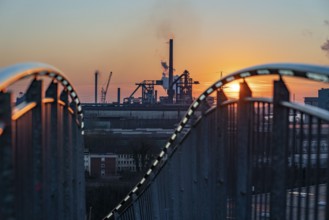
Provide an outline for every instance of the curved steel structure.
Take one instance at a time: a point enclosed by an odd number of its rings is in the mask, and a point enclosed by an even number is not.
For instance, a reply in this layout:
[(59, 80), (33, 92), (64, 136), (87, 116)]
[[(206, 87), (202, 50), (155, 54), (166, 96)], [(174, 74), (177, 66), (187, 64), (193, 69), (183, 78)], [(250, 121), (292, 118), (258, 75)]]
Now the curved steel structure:
[[(84, 178), (82, 134), (84, 125), (83, 116), (80, 100), (76, 91), (65, 75), (55, 68), (49, 65), (40, 63), (24, 63), (0, 69), (0, 176), (0, 219), (83, 219), (85, 214), (85, 198), (84, 193), (85, 189)], [(24, 95), (23, 100), (19, 103), (14, 104), (10, 88), (23, 79), (31, 79), (30, 84)], [(44, 82), (46, 78), (50, 81), (48, 88), (44, 89)]]
[[(266, 75), (273, 75), (304, 78), (314, 81), (329, 82), (329, 67), (312, 65), (284, 63), (279, 63), (277, 64), (273, 64), (263, 65), (247, 68), (233, 73), (217, 81), (203, 92), (192, 104), (174, 132), (162, 150), (157, 158), (141, 180), (137, 184), (128, 194), (104, 219), (109, 219), (113, 217), (120, 219), (121, 213), (127, 213), (133, 206), (133, 213), (130, 213), (131, 218), (127, 217), (127, 219), (139, 219), (142, 211), (135, 207), (139, 196), (143, 195), (150, 188), (152, 188), (152, 184), (160, 174), (162, 172), (162, 168), (170, 163), (170, 159), (173, 153), (177, 152), (177, 148), (184, 142), (185, 138), (179, 136), (184, 135), (188, 132), (184, 129), (206, 98), (215, 92), (220, 90), (226, 84), (236, 80), (243, 79), (255, 76)], [(323, 110), (315, 110), (309, 107), (296, 107), (296, 105), (286, 102), (285, 99), (278, 101), (277, 102), (274, 97), (274, 103), (279, 103), (279, 105), (294, 112), (298, 110), (302, 115), (311, 114), (307, 117), (316, 117), (315, 114), (319, 113), (319, 120), (329, 121), (329, 113)], [(248, 103), (253, 103), (252, 98), (245, 97)], [(259, 103), (268, 103), (269, 100), (258, 100)], [(246, 88), (241, 90), (248, 93), (250, 89)], [(268, 109), (271, 104), (264, 104)], [(171, 219), (178, 219), (172, 216), (171, 215)], [(281, 125), (272, 125), (276, 127)], [(163, 217), (156, 216), (161, 219)]]
[(23, 64), (18, 64), (7, 67), (0, 70), (0, 91), (3, 92), (11, 85), (20, 80), (25, 78), (32, 77), (44, 76), (49, 77), (53, 80), (55, 80), (61, 83), (65, 90), (68, 90), (70, 96), (72, 100), (76, 103), (77, 107), (78, 114), (80, 115), (80, 122), (83, 127), (83, 117), (81, 103), (76, 91), (73, 86), (69, 81), (67, 77), (60, 71), (54, 67), (50, 65), (42, 63), (21, 63)]

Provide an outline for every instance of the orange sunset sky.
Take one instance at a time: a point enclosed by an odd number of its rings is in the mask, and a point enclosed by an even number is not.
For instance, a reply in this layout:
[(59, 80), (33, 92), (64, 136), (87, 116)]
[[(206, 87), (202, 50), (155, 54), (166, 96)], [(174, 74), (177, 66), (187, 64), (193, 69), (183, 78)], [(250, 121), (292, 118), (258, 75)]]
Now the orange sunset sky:
[[(220, 77), (220, 71), (225, 75), (239, 69), (259, 64), (279, 62), (292, 62), (329, 65), (329, 50), (323, 49), (329, 38), (329, 0), (278, 0), (274, 1), (254, 0), (205, 0), (201, 1), (193, 0), (147, 0), (131, 1), (99, 0), (95, 1), (73, 0), (69, 1), (61, 0), (53, 1), (27, 0), (0, 0), (0, 49), (1, 53), (0, 68), (20, 62), (36, 61), (50, 64), (63, 71), (75, 86), (83, 102), (92, 102), (94, 98), (94, 71), (99, 70), (101, 74), (99, 87), (104, 86), (110, 70), (113, 74), (107, 99), (111, 102), (116, 100), (116, 88), (121, 87), (121, 98), (129, 96), (135, 87), (135, 83), (144, 80), (160, 79), (162, 73), (161, 60), (168, 61), (168, 38), (174, 36), (174, 62), (175, 74), (181, 74), (186, 68), (194, 79), (202, 83), (194, 88), (194, 96), (200, 94), (208, 86)], [(300, 100), (307, 95), (316, 95), (317, 89), (321, 87), (296, 81), (292, 83), (296, 93), (296, 99)], [(267, 95), (271, 87), (265, 79), (250, 80), (259, 95)], [(160, 93), (164, 94), (163, 89), (158, 87)]]

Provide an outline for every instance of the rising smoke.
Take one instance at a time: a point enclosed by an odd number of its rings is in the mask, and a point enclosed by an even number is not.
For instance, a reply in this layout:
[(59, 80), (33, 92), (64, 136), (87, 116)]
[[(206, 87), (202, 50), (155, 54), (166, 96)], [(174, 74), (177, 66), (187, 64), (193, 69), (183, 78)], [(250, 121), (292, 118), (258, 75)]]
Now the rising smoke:
[(329, 20), (326, 20), (324, 21), (325, 25), (327, 25), (329, 28)]
[(325, 43), (321, 46), (321, 49), (326, 52), (329, 57), (329, 40), (327, 39)]
[(169, 67), (165, 61), (161, 61), (161, 64), (164, 69), (164, 71), (166, 71), (170, 68)]
[[(197, 43), (200, 39), (201, 27), (200, 22), (201, 20), (199, 15), (194, 4), (189, 0), (166, 0), (162, 1), (155, 1), (151, 9), (150, 14), (150, 18), (148, 24), (148, 28), (153, 31), (155, 37), (160, 43), (159, 47), (166, 47), (167, 49), (168, 44), (164, 44), (170, 39), (174, 39), (177, 44), (181, 48), (192, 48), (188, 45), (197, 45)], [(161, 49), (162, 52), (157, 54), (162, 61), (167, 60), (168, 58), (168, 50)], [(163, 75), (166, 76), (168, 75), (168, 68), (167, 63), (161, 62), (163, 69)], [(178, 64), (174, 62), (174, 67)], [(175, 73), (175, 67), (173, 72)], [(161, 46), (161, 41), (163, 43)]]
[(159, 39), (167, 40), (174, 37), (179, 35), (182, 39), (194, 38), (198, 34), (200, 26), (199, 23), (200, 20), (196, 12), (195, 8), (191, 2), (187, 0), (167, 0), (165, 1), (155, 1), (153, 8), (152, 6), (151, 18), (150, 16), (151, 27), (154, 27), (156, 37)]
[[(329, 58), (329, 40), (328, 39), (321, 45), (321, 49), (326, 52), (326, 53)], [(324, 23), (329, 29), (329, 20), (325, 20)]]

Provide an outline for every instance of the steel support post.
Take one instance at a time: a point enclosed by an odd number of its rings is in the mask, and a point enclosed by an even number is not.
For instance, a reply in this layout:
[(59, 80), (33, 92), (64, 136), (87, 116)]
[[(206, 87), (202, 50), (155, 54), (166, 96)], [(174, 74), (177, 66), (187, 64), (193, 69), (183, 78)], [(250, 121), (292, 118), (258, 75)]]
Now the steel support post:
[(191, 121), (193, 128), (193, 132), (191, 132), (191, 137), (192, 141), (190, 147), (191, 166), (192, 176), (192, 188), (190, 206), (192, 210), (189, 210), (193, 219), (198, 219), (199, 212), (200, 212), (198, 208), (198, 199), (196, 199), (199, 192), (198, 191), (198, 167), (197, 152), (197, 148), (198, 136), (196, 125), (193, 123), (196, 121), (192, 122)]
[(55, 82), (51, 82), (46, 92), (46, 98), (51, 98), (54, 100), (50, 105), (48, 112), (50, 119), (48, 126), (48, 141), (47, 152), (45, 156), (45, 163), (48, 163), (48, 170), (43, 172), (48, 176), (47, 181), (47, 189), (45, 193), (45, 200), (46, 206), (45, 211), (47, 214), (47, 219), (52, 220), (59, 219), (59, 188), (58, 190), (59, 182), (59, 163), (58, 140), (58, 84)]
[(78, 154), (77, 159), (77, 167), (78, 177), (77, 181), (78, 193), (78, 210), (79, 216), (78, 214), (78, 219), (84, 219), (86, 214), (85, 205), (85, 181), (84, 162), (84, 150), (83, 137), (81, 134), (81, 130), (79, 127), (78, 131), (77, 136), (78, 134), (77, 141), (77, 146), (78, 146), (77, 150)]
[[(137, 196), (134, 194), (132, 194), (133, 203), (131, 204), (133, 205), (134, 217), (135, 220), (141, 220), (141, 215), (140, 208)], [(141, 197), (140, 198), (141, 200)]]
[(62, 116), (63, 124), (62, 128), (61, 135), (63, 139), (62, 148), (63, 166), (65, 167), (62, 167), (64, 173), (63, 174), (63, 201), (62, 201), (64, 206), (63, 215), (63, 219), (68, 220), (72, 219), (72, 194), (73, 196), (72, 189), (72, 171), (71, 158), (72, 154), (71, 137), (71, 117), (68, 108), (69, 108), (68, 93), (65, 89), (61, 92), (60, 99), (63, 103), (64, 101), (64, 106)]
[[(152, 182), (151, 186), (150, 184), (151, 195), (152, 211), (152, 215), (154, 220), (158, 220), (160, 219), (159, 200), (158, 191), (158, 187), (157, 182)], [(152, 178), (154, 177), (149, 177)]]
[(34, 79), (30, 85), (26, 93), (26, 102), (35, 102), (37, 105), (31, 110), (32, 112), (32, 158), (29, 158), (29, 160), (32, 164), (32, 179), (33, 189), (31, 201), (33, 205), (33, 219), (37, 220), (39, 219), (43, 219), (43, 170), (43, 161), (43, 147), (43, 127), (44, 123), (43, 106), (42, 100), (43, 96), (43, 84), (42, 80), (38, 80)]
[(227, 212), (227, 198), (228, 200), (227, 193), (228, 189), (227, 172), (227, 155), (228, 155), (226, 150), (227, 146), (227, 141), (228, 115), (228, 111), (227, 106), (221, 106), (222, 103), (227, 100), (227, 98), (222, 89), (217, 91), (216, 123), (217, 127), (217, 140), (216, 147), (214, 150), (215, 156), (214, 154), (215, 162), (215, 169), (217, 169), (215, 173), (215, 188), (217, 193), (213, 193), (214, 198), (213, 203), (214, 203), (215, 211), (214, 219), (226, 219), (227, 215), (226, 210)]
[(181, 219), (191, 219), (194, 215), (192, 206), (194, 201), (193, 200), (193, 192), (194, 186), (193, 175), (193, 171), (192, 167), (194, 166), (194, 160), (192, 157), (192, 151), (191, 147), (193, 146), (193, 140), (192, 136), (193, 130), (191, 130), (187, 137), (186, 136), (184, 142), (181, 142), (181, 144), (180, 148), (182, 151), (181, 167), (182, 169), (182, 197), (183, 201), (182, 202)]
[(209, 150), (210, 146), (209, 145), (211, 136), (213, 135), (211, 130), (209, 129), (211, 121), (210, 122), (211, 118), (209, 115), (203, 115), (203, 119), (199, 126), (201, 130), (199, 134), (202, 134), (200, 140), (198, 147), (198, 153), (200, 162), (199, 173), (200, 178), (199, 187), (199, 209), (204, 211), (200, 211), (201, 217), (201, 219), (211, 219), (210, 205), (208, 204), (210, 195), (209, 190), (209, 164), (211, 159), (209, 154)]
[(12, 115), (11, 104), (11, 93), (0, 93), (0, 196), (0, 219), (6, 219), (13, 220), (15, 215), (14, 210), (14, 174), (13, 165), (14, 167), (13, 159), (12, 136), (11, 113)]
[[(15, 181), (14, 185), (15, 189), (15, 210), (21, 210), (15, 213), (15, 217), (18, 219), (33, 219), (34, 213), (34, 201), (35, 187), (34, 172), (35, 162), (34, 157), (33, 130), (38, 128), (33, 128), (33, 109), (26, 112), (24, 110), (24, 114), (12, 121), (12, 139), (14, 166)], [(26, 103), (22, 103), (21, 107), (29, 105)]]
[[(169, 195), (169, 219), (178, 219), (178, 208), (177, 210), (178, 204), (178, 197), (180, 197), (179, 192), (179, 188), (178, 175), (177, 171), (178, 171), (177, 167), (178, 161), (177, 155), (172, 155), (172, 156), (167, 162), (166, 168), (166, 172), (168, 172), (168, 177), (170, 178), (166, 181), (168, 181)], [(169, 155), (173, 152), (168, 152)]]
[(244, 83), (240, 83), (240, 89), (238, 105), (237, 114), (237, 150), (236, 165), (237, 169), (236, 178), (236, 214), (237, 220), (241, 220), (242, 219), (247, 220), (251, 218), (251, 197), (250, 174), (251, 170), (250, 167), (249, 146), (250, 148), (249, 139), (249, 128), (250, 122), (252, 115), (252, 105), (244, 99), (253, 95), (247, 83), (243, 82)]
[(286, 108), (281, 106), (279, 102), (285, 101), (289, 101), (289, 92), (283, 80), (274, 81), (273, 115), (273, 132), (271, 152), (272, 152), (272, 174), (271, 172), (272, 179), (271, 184), (270, 209), (270, 215), (272, 220), (281, 220), (286, 219), (286, 208), (287, 188), (286, 190), (287, 182), (286, 172), (287, 168), (287, 159), (289, 123), (289, 110)]
[(177, 215), (177, 219), (182, 219), (183, 217), (183, 204), (185, 195), (183, 182), (186, 177), (185, 173), (182, 168), (183, 168), (182, 163), (184, 162), (183, 159), (182, 150), (182, 146), (179, 142), (179, 145), (176, 153), (177, 155), (177, 167), (176, 171), (178, 175), (178, 181), (177, 185), (178, 191)]
[(77, 219), (83, 219), (86, 213), (85, 208), (85, 180), (84, 157), (84, 148), (82, 132), (81, 126), (83, 125), (78, 123), (78, 120), (83, 121), (77, 113), (76, 104), (75, 102), (72, 102), (70, 106), (74, 113), (74, 118), (72, 124), (72, 130), (73, 128), (72, 137), (72, 143), (73, 151), (73, 160), (76, 162), (73, 162), (73, 178), (75, 178), (75, 183), (73, 181), (73, 188), (75, 184), (75, 187), (75, 188), (72, 192), (77, 194), (73, 196), (73, 204), (76, 208), (75, 212), (77, 213)]
[(207, 154), (208, 158), (205, 159), (208, 160), (208, 169), (207, 190), (206, 201), (208, 205), (208, 207), (209, 213), (206, 215), (209, 215), (208, 219), (218, 219), (217, 210), (218, 212), (218, 200), (217, 198), (219, 193), (217, 185), (217, 181), (218, 175), (217, 176), (218, 164), (218, 159), (217, 134), (218, 136), (217, 129), (217, 122), (216, 124), (217, 117), (216, 115), (217, 113), (215, 108), (214, 110), (208, 113), (207, 115), (209, 122), (209, 128), (208, 128), (210, 133), (208, 143), (209, 145)]
[(64, 125), (64, 118), (63, 114), (65, 114), (65, 110), (62, 101), (59, 96), (58, 100), (57, 111), (58, 111), (57, 122), (57, 150), (58, 158), (57, 167), (58, 171), (57, 175), (58, 181), (58, 187), (57, 185), (58, 191), (58, 218), (60, 219), (64, 219), (64, 202), (63, 204), (64, 198), (64, 177), (65, 169), (63, 163), (64, 165), (64, 156), (65, 158), (64, 151), (64, 140), (65, 142), (64, 135), (63, 137), (65, 128), (63, 127)]
[(78, 148), (83, 146), (78, 146), (78, 139), (77, 141), (79, 131), (77, 121), (77, 114), (75, 102), (71, 102), (69, 107), (73, 110), (72, 119), (71, 129), (72, 137), (72, 141), (71, 145), (72, 151), (71, 163), (72, 181), (71, 179), (72, 185), (72, 206), (73, 210), (72, 211), (72, 215), (73, 219), (78, 219), (79, 206), (78, 203), (78, 193), (79, 195), (78, 188), (78, 181), (79, 175), (78, 171), (83, 171), (77, 166), (79, 165), (78, 161), (78, 157), (83, 155), (79, 155), (78, 150)]
[(120, 217), (118, 212), (116, 211), (115, 210), (113, 216), (114, 220), (120, 220)]

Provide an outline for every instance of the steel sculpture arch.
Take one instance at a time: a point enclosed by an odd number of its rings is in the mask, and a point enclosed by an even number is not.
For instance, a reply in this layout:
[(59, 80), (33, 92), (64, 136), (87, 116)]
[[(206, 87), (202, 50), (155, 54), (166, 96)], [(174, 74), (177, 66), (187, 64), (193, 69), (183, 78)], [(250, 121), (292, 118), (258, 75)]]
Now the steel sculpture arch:
[(80, 117), (81, 127), (83, 128), (84, 124), (83, 123), (83, 114), (80, 100), (76, 91), (65, 75), (61, 71), (54, 67), (50, 65), (42, 63), (32, 62), (30, 63), (23, 63), (14, 65), (1, 69), (0, 70), (0, 92), (5, 92), (6, 88), (18, 81), (26, 78), (31, 77), (45, 76), (57, 81), (60, 82), (64, 89), (68, 90), (69, 94), (71, 98), (76, 104), (78, 113)]
[[(1, 165), (0, 170), (1, 179), (0, 186), (0, 218), (9, 219), (80, 219), (84, 218), (85, 212), (83, 153), (82, 137), (84, 125), (83, 112), (78, 94), (73, 85), (63, 73), (54, 67), (43, 63), (23, 63), (0, 69), (0, 161)], [(25, 101), (17, 105), (12, 102), (11, 86), (24, 79), (31, 79), (25, 94)], [(49, 79), (50, 83), (48, 88), (43, 89), (44, 79)]]
[[(128, 204), (132, 204), (138, 195), (142, 194), (145, 189), (147, 184), (151, 182), (157, 176), (161, 169), (167, 162), (168, 153), (170, 154), (174, 152), (176, 146), (172, 145), (177, 139), (178, 135), (181, 134), (184, 129), (201, 104), (206, 98), (225, 85), (235, 80), (244, 79), (255, 76), (273, 75), (293, 77), (303, 78), (320, 82), (329, 82), (329, 66), (322, 66), (305, 64), (291, 63), (275, 63), (273, 64), (268, 64), (250, 67), (232, 73), (220, 79), (207, 88), (191, 105), (175, 130), (165, 145), (156, 159), (143, 177), (127, 195), (104, 219), (109, 219), (120, 215)], [(283, 103), (287, 106), (296, 108), (296, 105), (291, 106), (289, 103)], [(327, 115), (324, 111), (320, 111), (322, 115)], [(264, 101), (269, 102), (269, 100), (261, 99), (258, 101)], [(308, 111), (307, 107), (302, 109), (308, 112)]]

